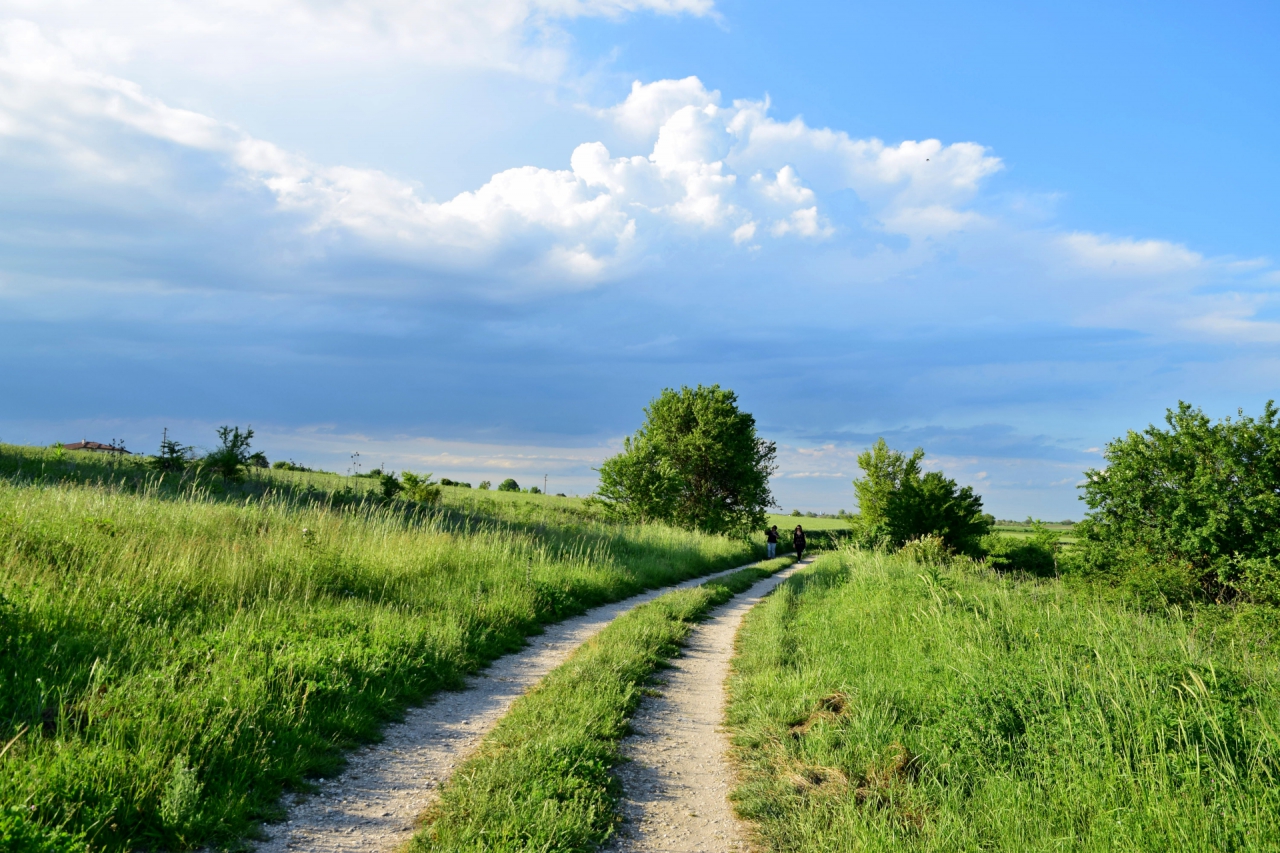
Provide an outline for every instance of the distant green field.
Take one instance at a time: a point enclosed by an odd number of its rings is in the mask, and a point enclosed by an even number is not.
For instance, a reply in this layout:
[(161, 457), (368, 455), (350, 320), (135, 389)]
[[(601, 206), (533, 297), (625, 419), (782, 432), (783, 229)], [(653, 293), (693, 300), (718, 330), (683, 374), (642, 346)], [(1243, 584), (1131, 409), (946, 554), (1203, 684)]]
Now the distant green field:
[[(1028, 538), (1034, 535), (1034, 528), (1029, 524), (998, 524), (993, 528), (993, 532), (1003, 535), (1021, 538)], [(1077, 539), (1073, 532), (1075, 526), (1057, 523), (1045, 523), (1044, 527), (1059, 534), (1059, 540), (1062, 544), (1071, 545), (1076, 543)]]
[(778, 526), (780, 530), (794, 530), (796, 525), (800, 525), (807, 530), (830, 530), (849, 529), (849, 525), (846, 520), (838, 518), (823, 518), (799, 517), (787, 515), (771, 514), (767, 524)]

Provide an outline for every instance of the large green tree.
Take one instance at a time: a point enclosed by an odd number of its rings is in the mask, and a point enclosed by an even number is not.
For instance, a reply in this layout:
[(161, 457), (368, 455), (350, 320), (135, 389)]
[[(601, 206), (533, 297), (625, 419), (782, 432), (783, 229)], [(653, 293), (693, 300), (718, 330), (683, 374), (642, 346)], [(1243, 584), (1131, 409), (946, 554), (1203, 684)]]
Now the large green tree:
[(646, 422), (633, 436), (625, 440), (623, 451), (602, 463), (598, 495), (619, 515), (637, 521), (659, 520), (683, 527), (714, 533), (743, 533), (763, 526), (767, 509), (773, 504), (768, 480), (775, 469), (776, 445), (759, 437), (753, 416), (738, 409), (735, 392), (719, 386), (699, 386), (695, 388), (666, 389), (645, 408)]
[(1135, 569), (1143, 562), (1153, 567), (1176, 564), (1188, 568), (1210, 594), (1218, 594), (1275, 572), (1270, 562), (1280, 554), (1280, 412), (1270, 400), (1258, 419), (1241, 416), (1212, 422), (1201, 410), (1183, 402), (1165, 414), (1166, 430), (1153, 425), (1110, 442), (1104, 452), (1105, 468), (1085, 471), (1084, 498), (1092, 512), (1079, 527), (1084, 553), (1096, 561), (1112, 561)]
[(859, 455), (857, 463), (865, 474), (853, 483), (860, 509), (860, 525), (865, 538), (872, 541), (883, 540), (897, 547), (912, 539), (928, 535), (938, 535), (947, 546), (959, 552), (975, 554), (980, 550), (979, 540), (991, 530), (990, 517), (984, 514), (981, 499), (969, 486), (959, 487), (955, 481), (936, 471), (924, 472), (921, 465), (925, 452), (918, 448), (909, 456), (888, 447), (882, 437), (871, 449)]

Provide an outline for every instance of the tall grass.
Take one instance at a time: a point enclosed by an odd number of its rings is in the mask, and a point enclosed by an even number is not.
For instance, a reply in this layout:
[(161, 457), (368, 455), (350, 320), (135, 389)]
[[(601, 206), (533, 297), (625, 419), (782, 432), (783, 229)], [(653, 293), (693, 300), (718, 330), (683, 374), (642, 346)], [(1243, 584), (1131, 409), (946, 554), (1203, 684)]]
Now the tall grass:
[(409, 704), (450, 686), (499, 654), (516, 649), (540, 624), (643, 590), (748, 561), (760, 546), (663, 528), (541, 523), (443, 510), (425, 515), (365, 503), (336, 508), (280, 491), (257, 497), (149, 487), (144, 479), (113, 486), (33, 484), (17, 471), (18, 483), (0, 478), (0, 746), (17, 736), (0, 761), (0, 802), (41, 827), (63, 827), (101, 850), (182, 849), (209, 843), (233, 846), (262, 819), (276, 816), (279, 793), (339, 770), (343, 749), (370, 739)]
[(1273, 632), (1280, 621), (1261, 613), (1245, 631), (1237, 615), (1221, 611), (1144, 613), (1054, 581), (1029, 581), (914, 564), (902, 558), (868, 554), (826, 555), (749, 615), (740, 637), (728, 712), (743, 780), (735, 795), (740, 814), (754, 821), (765, 844), (774, 850), (1275, 850), (1280, 841), (1280, 666)]

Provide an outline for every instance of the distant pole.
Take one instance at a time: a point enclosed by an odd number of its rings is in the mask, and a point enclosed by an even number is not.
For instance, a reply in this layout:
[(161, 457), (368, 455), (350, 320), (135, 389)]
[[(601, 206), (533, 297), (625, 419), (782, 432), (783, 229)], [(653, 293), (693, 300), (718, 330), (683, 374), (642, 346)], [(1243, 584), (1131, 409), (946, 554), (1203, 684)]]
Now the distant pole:
[(544, 474), (544, 486), (543, 493), (546, 494), (547, 492), (547, 481), (548, 475)]

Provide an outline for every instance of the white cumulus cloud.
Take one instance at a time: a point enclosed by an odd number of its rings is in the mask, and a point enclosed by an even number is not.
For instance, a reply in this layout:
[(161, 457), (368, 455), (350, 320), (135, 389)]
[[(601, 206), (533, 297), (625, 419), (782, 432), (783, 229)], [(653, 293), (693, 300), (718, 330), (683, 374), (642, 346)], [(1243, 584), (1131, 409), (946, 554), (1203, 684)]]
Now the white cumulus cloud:
[[(955, 200), (954, 184), (969, 184), (993, 168), (979, 147), (907, 142), (895, 147), (876, 142), (855, 143), (842, 135), (770, 119), (765, 102), (740, 101), (726, 108), (695, 78), (638, 85), (608, 116), (622, 125), (654, 131), (649, 155), (614, 157), (601, 142), (585, 142), (572, 153), (568, 170), (521, 166), (498, 172), (481, 186), (441, 202), (422, 197), (412, 182), (375, 169), (319, 164), (206, 115), (169, 106), (126, 79), (84, 68), (69, 49), (52, 41), (33, 22), (13, 21), (0, 25), (0, 135), (35, 141), (90, 178), (157, 183), (169, 177), (148, 168), (155, 159), (146, 147), (103, 141), (148, 138), (218, 156), (233, 173), (272, 192), (280, 209), (306, 216), (311, 232), (335, 229), (351, 233), (397, 256), (444, 267), (483, 269), (497, 256), (516, 251), (547, 275), (596, 281), (629, 264), (637, 248), (670, 228), (689, 228), (728, 247), (753, 241), (759, 220), (773, 222), (768, 233), (822, 239), (834, 234), (814, 190), (805, 185), (791, 160), (833, 159), (827, 166), (881, 201), (886, 229), (906, 205), (927, 201), (935, 208)], [(950, 177), (940, 178), (915, 161), (917, 149), (932, 153)], [(754, 166), (751, 178), (740, 178), (735, 162)], [(922, 187), (942, 187), (931, 196)]]
[(1176, 243), (1152, 239), (1140, 240), (1088, 233), (1077, 232), (1061, 236), (1061, 243), (1073, 261), (1094, 273), (1120, 275), (1164, 275), (1192, 270), (1203, 265), (1206, 261), (1202, 255)]
[[(373, 168), (319, 162), (204, 113), (172, 105), (121, 75), (104, 72), (83, 57), (126, 50), (109, 39), (68, 39), (30, 20), (0, 21), (0, 163), (19, 173), (48, 174), (54, 183), (89, 187), (95, 205), (182, 211), (196, 217), (214, 195), (234, 195), (279, 226), (276, 236), (292, 245), (277, 256), (322, 257), (333, 246), (423, 271), (462, 274), (471, 287), (511, 292), (583, 287), (633, 274), (689, 248), (747, 259), (784, 258), (790, 269), (813, 262), (812, 275), (832, 282), (876, 284), (920, 272), (944, 256), (972, 271), (997, 270), (1023, 294), (1029, 280), (1043, 287), (1037, 303), (1085, 325), (1178, 330), (1189, 334), (1271, 339), (1270, 294), (1242, 300), (1232, 294), (1233, 277), (1248, 276), (1254, 288), (1276, 280), (1268, 262), (1210, 259), (1176, 242), (1024, 227), (983, 199), (984, 182), (1004, 165), (982, 144), (931, 139), (887, 143), (771, 116), (768, 99), (727, 102), (695, 77), (633, 84), (622, 103), (595, 112), (641, 152), (614, 153), (602, 141), (586, 140), (569, 151), (564, 169), (516, 164), (449, 198), (430, 198), (412, 178)], [(513, 4), (513, 16), (619, 14), (641, 8), (640, 3)], [(651, 2), (645, 9), (704, 14), (710, 5)], [(832, 206), (839, 194), (857, 196), (856, 216)], [(917, 306), (917, 313), (950, 311), (938, 300)], [(287, 4), (268, 6), (262, 14), (280, 14)], [(331, 9), (296, 14), (341, 14)]]
[(556, 24), (574, 18), (617, 18), (636, 13), (701, 16), (715, 14), (712, 0), (358, 0), (319, 2), (311, 0), (0, 0), (0, 16), (32, 20), (50, 34), (53, 40), (86, 61), (125, 63), (139, 59), (180, 64), (182, 68), (217, 77), (251, 77), (267, 67), (294, 68), (333, 62), (384, 64), (393, 61), (429, 66), (502, 69), (541, 78), (555, 78), (567, 61), (567, 39)]

